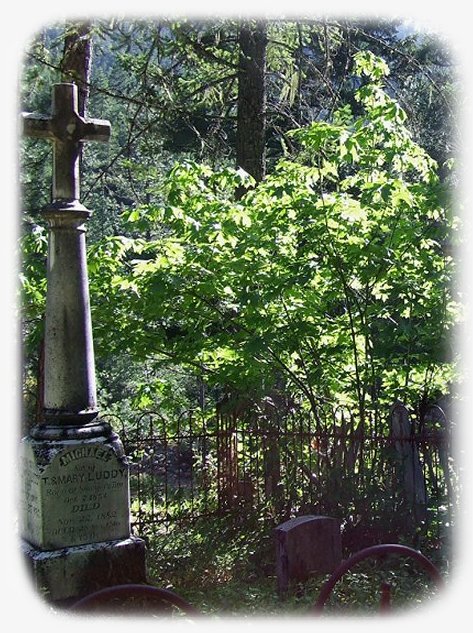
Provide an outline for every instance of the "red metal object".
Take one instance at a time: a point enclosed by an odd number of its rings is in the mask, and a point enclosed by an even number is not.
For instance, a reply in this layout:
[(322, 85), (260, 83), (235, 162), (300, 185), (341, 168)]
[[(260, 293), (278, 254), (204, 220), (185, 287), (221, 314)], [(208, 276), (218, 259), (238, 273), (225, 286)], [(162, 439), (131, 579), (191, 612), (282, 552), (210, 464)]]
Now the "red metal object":
[(100, 611), (100, 607), (106, 607), (113, 599), (119, 599), (124, 602), (130, 599), (136, 599), (145, 598), (151, 603), (155, 603), (157, 610), (165, 612), (171, 606), (176, 607), (185, 614), (195, 617), (200, 615), (199, 611), (180, 596), (172, 591), (147, 585), (131, 584), (125, 584), (105, 588), (88, 595), (76, 602), (71, 608), (74, 611), (86, 612), (94, 610)]
[[(362, 549), (340, 564), (334, 571), (321, 589), (319, 596), (312, 610), (313, 613), (318, 613), (322, 611), (336, 583), (350, 570), (356, 565), (367, 558), (374, 557), (381, 557), (391, 554), (410, 557), (418, 563), (430, 577), (437, 587), (442, 587), (444, 583), (442, 578), (438, 570), (432, 562), (420, 552), (410, 547), (398, 544), (381, 544)], [(381, 588), (381, 596), (380, 607), (381, 611), (390, 611), (390, 587), (384, 582)]]
[(388, 613), (391, 609), (391, 586), (386, 582), (382, 582), (381, 585), (380, 609), (381, 613)]

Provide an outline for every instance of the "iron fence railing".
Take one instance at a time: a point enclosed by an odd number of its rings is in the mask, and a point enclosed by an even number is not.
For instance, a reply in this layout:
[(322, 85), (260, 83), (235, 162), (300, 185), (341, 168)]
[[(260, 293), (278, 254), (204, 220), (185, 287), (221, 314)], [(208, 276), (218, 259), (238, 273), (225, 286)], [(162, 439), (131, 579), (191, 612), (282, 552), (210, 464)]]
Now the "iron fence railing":
[(449, 423), (440, 407), (431, 407), (420, 417), (411, 415), (404, 405), (396, 402), (387, 413), (383, 425), (378, 412), (366, 413), (362, 425), (352, 412), (339, 408), (320, 412), (316, 420), (310, 413), (301, 411), (266, 414), (254, 410), (218, 412), (209, 418), (200, 412), (188, 411), (171, 420), (155, 412), (142, 413), (134, 421), (109, 420), (120, 435), (129, 461), (132, 522), (141, 535), (159, 526), (216, 513), (262, 509), (281, 520), (302, 513), (315, 513), (336, 516), (352, 526), (382, 524), (384, 529), (394, 533), (410, 521), (414, 527), (451, 522), (456, 502), (457, 481), (454, 470)]

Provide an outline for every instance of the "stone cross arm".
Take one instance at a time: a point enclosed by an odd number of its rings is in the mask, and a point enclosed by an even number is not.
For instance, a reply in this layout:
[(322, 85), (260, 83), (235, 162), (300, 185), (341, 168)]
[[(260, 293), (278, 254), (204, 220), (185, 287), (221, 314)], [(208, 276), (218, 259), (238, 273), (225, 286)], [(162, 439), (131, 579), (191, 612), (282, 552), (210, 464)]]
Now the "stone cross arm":
[(87, 119), (81, 116), (78, 111), (78, 93), (76, 84), (55, 84), (53, 91), (52, 110), (52, 117), (39, 114), (22, 113), (22, 132), (24, 136), (40, 138), (52, 141), (54, 157), (53, 174), (53, 203), (63, 201), (70, 202), (79, 200), (80, 187), (79, 164), (81, 146), (84, 141), (96, 141), (107, 142), (110, 136), (111, 128), (110, 122), (99, 119)]
[[(22, 125), (22, 135), (28, 137), (33, 137), (51, 140), (53, 141), (59, 138), (60, 131), (56, 130), (53, 125), (51, 117), (34, 113), (21, 113)], [(78, 117), (76, 132), (79, 141), (97, 141), (106, 142), (110, 139), (111, 128), (110, 121), (99, 119), (86, 120)]]

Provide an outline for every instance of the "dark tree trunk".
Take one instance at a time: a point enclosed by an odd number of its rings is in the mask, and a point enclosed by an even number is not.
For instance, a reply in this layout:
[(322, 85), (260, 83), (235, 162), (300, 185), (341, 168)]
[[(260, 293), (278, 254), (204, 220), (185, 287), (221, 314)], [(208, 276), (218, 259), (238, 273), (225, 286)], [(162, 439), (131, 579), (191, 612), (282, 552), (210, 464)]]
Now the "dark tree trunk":
[(240, 28), (239, 37), (240, 54), (239, 65), (238, 88), (237, 136), (236, 147), (237, 165), (246, 171), (259, 182), (265, 177), (265, 140), (266, 118), (266, 91), (265, 87), (266, 53), (267, 41), (265, 24), (261, 22), (252, 23), (243, 21)]
[(63, 56), (61, 64), (62, 78), (64, 82), (76, 83), (78, 87), (79, 112), (82, 116), (86, 116), (89, 93), (90, 77), (92, 57), (92, 25), (88, 22), (70, 23), (66, 29)]

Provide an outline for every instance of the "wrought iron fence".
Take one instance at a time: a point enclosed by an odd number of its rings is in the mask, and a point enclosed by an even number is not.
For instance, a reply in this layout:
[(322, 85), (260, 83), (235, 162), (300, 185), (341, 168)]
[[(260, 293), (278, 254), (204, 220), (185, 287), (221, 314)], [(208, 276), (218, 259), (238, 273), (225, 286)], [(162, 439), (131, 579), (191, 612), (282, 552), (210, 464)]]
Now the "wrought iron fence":
[(156, 412), (144, 412), (131, 422), (111, 421), (122, 439), (130, 465), (130, 479), (132, 522), (140, 534), (147, 534), (158, 526), (217, 513), (262, 510), (281, 520), (302, 513), (316, 513), (340, 517), (353, 532), (377, 529), (376, 525), (394, 537), (408, 519), (416, 529), (442, 519), (445, 524), (451, 521), (451, 514), (455, 506), (456, 482), (452, 458), (450, 428), (444, 412), (438, 407), (432, 407), (421, 416), (412, 416), (404, 405), (396, 402), (382, 420), (378, 411), (367, 412), (362, 423), (353, 413), (342, 408), (320, 410), (316, 416), (301, 410), (282, 411), (257, 408), (223, 408), (210, 417), (195, 411), (186, 412), (171, 421)]

